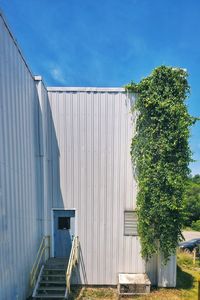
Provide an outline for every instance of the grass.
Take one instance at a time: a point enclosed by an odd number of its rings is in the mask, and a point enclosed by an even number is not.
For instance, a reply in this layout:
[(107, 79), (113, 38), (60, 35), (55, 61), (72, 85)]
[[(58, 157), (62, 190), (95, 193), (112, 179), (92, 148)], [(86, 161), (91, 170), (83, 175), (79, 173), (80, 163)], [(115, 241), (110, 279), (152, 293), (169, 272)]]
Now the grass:
[[(178, 252), (177, 255), (177, 288), (153, 288), (150, 294), (145, 296), (135, 296), (127, 298), (121, 298), (127, 300), (133, 299), (144, 300), (180, 300), (197, 300), (197, 281), (200, 276), (200, 263), (198, 262), (193, 266), (193, 260), (192, 255), (186, 253), (182, 253)], [(78, 291), (74, 294), (71, 295), (71, 299), (82, 300), (99, 300), (118, 299), (116, 289), (108, 288), (83, 288)]]
[(188, 227), (184, 227), (183, 230), (184, 231), (194, 231), (191, 227), (187, 226)]

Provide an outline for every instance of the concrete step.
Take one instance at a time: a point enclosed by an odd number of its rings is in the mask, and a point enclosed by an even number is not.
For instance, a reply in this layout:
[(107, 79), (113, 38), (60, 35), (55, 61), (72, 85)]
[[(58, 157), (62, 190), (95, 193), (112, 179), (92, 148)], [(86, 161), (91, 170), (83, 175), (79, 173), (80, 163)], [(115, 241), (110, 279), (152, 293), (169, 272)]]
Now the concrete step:
[(140, 274), (136, 273), (120, 273), (122, 274), (118, 274), (118, 291), (119, 295), (127, 295), (127, 296), (131, 295), (135, 295), (146, 294), (150, 293), (151, 282), (150, 281), (147, 274), (143, 273)]

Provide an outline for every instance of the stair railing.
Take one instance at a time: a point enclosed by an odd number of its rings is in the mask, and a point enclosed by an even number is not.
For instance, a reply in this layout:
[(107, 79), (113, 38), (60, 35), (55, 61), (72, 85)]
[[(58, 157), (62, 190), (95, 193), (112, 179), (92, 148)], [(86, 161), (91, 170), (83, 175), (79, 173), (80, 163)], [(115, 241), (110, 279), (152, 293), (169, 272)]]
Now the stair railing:
[(44, 236), (42, 240), (36, 256), (36, 258), (33, 265), (32, 269), (30, 273), (30, 287), (32, 290), (34, 286), (35, 286), (38, 273), (39, 273), (39, 269), (41, 265), (42, 258), (44, 254), (46, 249), (48, 249), (48, 257), (44, 257), (47, 258), (44, 260), (47, 260), (50, 256), (50, 236)]
[(75, 236), (72, 241), (72, 245), (69, 259), (66, 272), (66, 290), (65, 297), (66, 299), (70, 292), (70, 284), (72, 272), (74, 266), (78, 263), (79, 257), (79, 240), (78, 236)]

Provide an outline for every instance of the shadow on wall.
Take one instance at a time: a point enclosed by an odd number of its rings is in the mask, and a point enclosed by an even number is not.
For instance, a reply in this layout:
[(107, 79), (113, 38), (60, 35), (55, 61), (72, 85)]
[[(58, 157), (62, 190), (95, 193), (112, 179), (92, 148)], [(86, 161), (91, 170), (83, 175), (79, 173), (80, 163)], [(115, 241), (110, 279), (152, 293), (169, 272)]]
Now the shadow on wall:
[[(66, 208), (64, 202), (65, 204), (62, 193), (60, 183), (60, 151), (58, 142), (58, 138), (56, 132), (53, 117), (49, 99), (47, 94), (46, 108), (47, 116), (47, 149), (48, 169), (47, 174), (48, 178), (47, 183), (48, 181), (48, 197), (49, 201), (48, 206), (48, 214), (49, 232), (51, 236), (51, 214), (52, 208), (58, 208), (62, 209)], [(88, 284), (85, 268), (82, 251), (80, 243), (79, 254), (79, 262), (72, 275), (72, 283), (79, 284)]]
[[(48, 208), (48, 213), (49, 211), (48, 217), (51, 222), (51, 209), (54, 208), (59, 208), (63, 209), (64, 207), (64, 203), (60, 187), (60, 152), (57, 139), (52, 113), (49, 101), (48, 94), (47, 95), (47, 146), (48, 168), (48, 186), (49, 194), (48, 198), (50, 202), (50, 206)], [(49, 230), (51, 230), (50, 227)]]
[[(133, 125), (133, 127), (135, 131), (133, 132), (133, 136), (135, 135), (136, 131), (136, 125), (137, 117), (138, 113), (137, 112), (134, 108), (135, 100), (137, 96), (138, 95), (132, 94), (134, 93), (127, 92), (127, 98), (126, 103), (125, 103), (129, 111), (131, 118), (131, 122)], [(136, 181), (137, 179), (136, 166), (134, 162), (132, 160), (132, 171), (133, 177), (135, 180)]]
[[(71, 279), (72, 285), (79, 285), (77, 284), (87, 285), (88, 283), (85, 267), (81, 246), (80, 244), (79, 251), (79, 262), (74, 270), (72, 274), (72, 281)], [(81, 275), (82, 273), (82, 277)]]

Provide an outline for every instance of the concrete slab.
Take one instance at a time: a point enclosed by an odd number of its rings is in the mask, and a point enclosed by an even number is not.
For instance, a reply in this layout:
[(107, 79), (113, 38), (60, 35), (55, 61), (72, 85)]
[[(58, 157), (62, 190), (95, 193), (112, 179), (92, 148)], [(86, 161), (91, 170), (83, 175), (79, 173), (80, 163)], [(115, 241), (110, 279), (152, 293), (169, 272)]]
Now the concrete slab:
[(139, 295), (146, 294), (150, 293), (151, 283), (147, 275), (147, 274), (120, 273), (118, 279), (119, 280), (118, 287), (118, 292), (119, 296), (128, 295)]
[(147, 275), (148, 274), (135, 274), (125, 273), (127, 274), (122, 273), (124, 274), (119, 274), (119, 284), (148, 284), (146, 285), (151, 284), (151, 283)]

